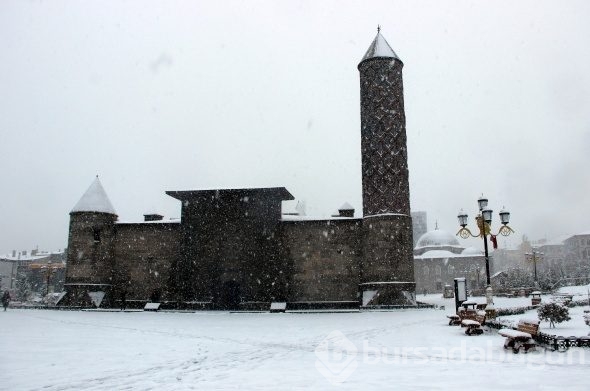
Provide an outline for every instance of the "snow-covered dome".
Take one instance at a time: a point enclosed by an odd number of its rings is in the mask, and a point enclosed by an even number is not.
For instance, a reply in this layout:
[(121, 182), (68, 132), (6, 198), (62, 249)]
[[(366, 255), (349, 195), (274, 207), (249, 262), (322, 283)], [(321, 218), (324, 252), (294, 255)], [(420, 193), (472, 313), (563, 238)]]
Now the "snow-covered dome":
[(416, 248), (433, 247), (456, 246), (460, 246), (460, 244), (456, 237), (449, 233), (445, 231), (436, 229), (437, 230), (430, 231), (422, 235), (416, 244)]
[(449, 251), (445, 250), (429, 250), (421, 255), (420, 257), (423, 258), (445, 258), (454, 257), (458, 255)]
[(467, 247), (460, 253), (463, 255), (475, 255), (479, 256), (482, 255), (482, 251), (474, 247)]

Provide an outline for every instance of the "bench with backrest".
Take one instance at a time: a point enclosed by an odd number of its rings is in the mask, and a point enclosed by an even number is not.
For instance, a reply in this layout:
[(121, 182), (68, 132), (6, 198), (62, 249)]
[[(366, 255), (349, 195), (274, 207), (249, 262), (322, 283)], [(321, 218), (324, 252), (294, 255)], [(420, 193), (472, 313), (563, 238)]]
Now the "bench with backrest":
[(537, 345), (533, 338), (533, 337), (537, 335), (539, 331), (539, 320), (520, 320), (516, 330), (512, 329), (502, 329), (497, 333), (507, 338), (506, 339), (504, 345), (505, 349), (513, 348), (512, 349), (514, 353), (518, 353), (520, 349), (524, 349), (525, 353), (532, 349), (534, 349)]
[(461, 319), (459, 316), (459, 315), (454, 314), (450, 314), (446, 316), (449, 320), (449, 326), (456, 325), (460, 325), (461, 323)]
[(485, 322), (485, 311), (480, 310), (460, 308), (456, 314), (447, 315), (447, 318), (449, 318), (449, 325), (462, 325), (462, 320), (471, 320), (479, 322), (481, 327)]
[(449, 325), (462, 325), (462, 321), (467, 319), (470, 320), (475, 320), (476, 315), (476, 311), (473, 309), (459, 308), (459, 309), (456, 314), (446, 315), (449, 319)]
[(477, 310), (468, 310), (460, 312), (461, 318), (461, 326), (466, 328), (465, 334), (470, 335), (479, 335), (483, 333), (483, 329), (481, 327), (485, 322), (486, 315), (485, 311)]
[(465, 329), (465, 334), (470, 336), (483, 334), (483, 330), (481, 327), (481, 323), (475, 320), (467, 319), (465, 319), (461, 321), (461, 326), (466, 328)]

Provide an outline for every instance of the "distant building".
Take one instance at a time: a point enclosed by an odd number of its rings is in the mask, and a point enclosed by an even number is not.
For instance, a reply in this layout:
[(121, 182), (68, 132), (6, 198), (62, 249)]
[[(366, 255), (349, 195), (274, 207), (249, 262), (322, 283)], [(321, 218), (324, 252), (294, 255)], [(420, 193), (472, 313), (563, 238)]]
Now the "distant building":
[(543, 242), (533, 246), (535, 250), (541, 254), (537, 263), (537, 270), (541, 273), (553, 270), (560, 270), (566, 262), (567, 264), (568, 254), (564, 241), (572, 236), (570, 235), (564, 235), (552, 240)]
[(14, 289), (17, 270), (17, 261), (12, 259), (8, 259), (4, 257), (0, 257), (0, 290), (10, 290)]
[[(17, 280), (19, 275), (25, 276), (33, 292), (41, 294), (45, 294), (48, 286), (51, 291), (62, 291), (65, 278), (65, 255), (63, 251), (51, 252), (46, 252), (37, 250), (33, 250), (29, 252), (25, 251), (18, 252), (14, 251), (10, 254), (0, 256), (0, 274), (2, 285), (2, 289), (8, 289), (13, 292), (17, 287)], [(46, 277), (49, 269), (49, 279)]]
[(517, 249), (503, 249), (495, 250), (493, 254), (493, 264), (498, 272), (517, 268), (530, 271), (532, 278), (535, 266), (527, 255), (534, 251), (536, 252), (536, 267), (538, 278), (548, 286), (552, 286), (568, 280), (579, 279), (579, 284), (590, 278), (590, 232), (583, 232), (572, 235), (563, 235), (551, 240), (540, 240), (531, 244), (525, 240)]
[(172, 191), (166, 193), (181, 203), (181, 220), (164, 220), (153, 214), (140, 223), (121, 222), (97, 177), (70, 214), (66, 283), (67, 294), (59, 304), (75, 306), (96, 304), (100, 297), (100, 306), (116, 306), (124, 298), (128, 305), (142, 305), (148, 301), (155, 301), (179, 308), (246, 309), (269, 308), (271, 302), (286, 302), (289, 308), (332, 308), (415, 304), (415, 288), (412, 252), (412, 237), (402, 72), (403, 64), (379, 32), (359, 64), (361, 99), (361, 144), (363, 217), (355, 217), (354, 208), (347, 204), (341, 206), (335, 218), (315, 219), (304, 216), (304, 207), (289, 215), (282, 215), (282, 201), (295, 199), (285, 187)]
[(590, 261), (590, 232), (584, 232), (575, 234), (564, 240), (563, 242), (567, 256), (570, 260)]

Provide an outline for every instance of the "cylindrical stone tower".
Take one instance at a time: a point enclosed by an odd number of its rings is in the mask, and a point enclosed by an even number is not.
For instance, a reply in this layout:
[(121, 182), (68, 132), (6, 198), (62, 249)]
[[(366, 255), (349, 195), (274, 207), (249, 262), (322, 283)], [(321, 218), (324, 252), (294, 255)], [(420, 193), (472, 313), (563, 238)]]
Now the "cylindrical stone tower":
[(115, 224), (118, 217), (97, 176), (91, 185), (71, 211), (70, 216), (65, 288), (67, 293), (62, 304), (72, 306), (87, 306), (96, 305), (100, 300), (102, 306), (109, 306), (112, 301), (113, 274), (115, 269), (114, 249), (115, 243)]
[(413, 267), (412, 228), (410, 213), (409, 185), (402, 73), (403, 63), (382, 36), (379, 32), (358, 66), (360, 74), (361, 102), (361, 137), (362, 159), (363, 211), (363, 251), (361, 292), (363, 296), (363, 305), (411, 304), (415, 302), (415, 287)]

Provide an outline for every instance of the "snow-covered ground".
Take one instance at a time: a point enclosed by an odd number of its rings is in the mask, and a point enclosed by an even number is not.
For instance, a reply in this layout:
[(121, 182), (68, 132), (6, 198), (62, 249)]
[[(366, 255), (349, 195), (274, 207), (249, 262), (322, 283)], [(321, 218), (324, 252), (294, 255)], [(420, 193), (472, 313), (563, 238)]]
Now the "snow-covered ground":
[(560, 293), (573, 295), (574, 300), (588, 299), (590, 295), (590, 284), (586, 285), (580, 286), (570, 286), (559, 288), (558, 291)]
[(305, 389), (363, 389), (434, 390), (438, 389), (543, 390), (554, 389), (587, 390), (590, 365), (590, 349), (571, 349), (565, 353), (540, 350), (527, 354), (514, 354), (503, 349), (503, 338), (493, 332), (471, 337), (465, 335), (460, 327), (447, 326), (446, 310), (425, 309), (382, 312), (297, 314), (258, 314), (215, 312), (181, 313), (47, 311), (10, 309), (0, 313), (1, 332), (0, 390), (116, 390)]

